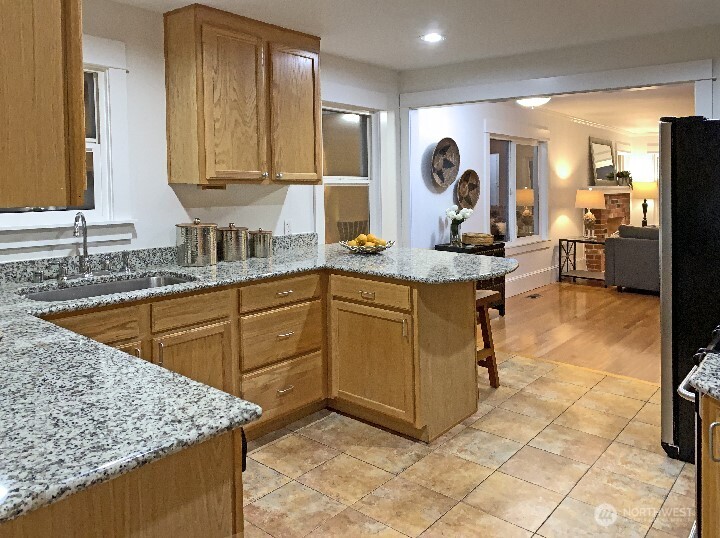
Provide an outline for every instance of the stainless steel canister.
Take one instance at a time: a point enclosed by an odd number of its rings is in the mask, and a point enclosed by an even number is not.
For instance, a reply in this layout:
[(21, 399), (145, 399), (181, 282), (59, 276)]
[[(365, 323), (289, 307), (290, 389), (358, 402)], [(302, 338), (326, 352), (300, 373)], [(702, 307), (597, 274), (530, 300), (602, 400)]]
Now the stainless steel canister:
[(218, 228), (218, 256), (221, 261), (243, 261), (247, 259), (248, 255), (248, 229), (243, 227), (236, 227), (234, 223), (229, 223), (228, 227), (222, 227)]
[(192, 223), (176, 225), (176, 253), (178, 266), (195, 267), (213, 265), (217, 264), (217, 225), (210, 223), (201, 223), (200, 219), (195, 218)]
[(257, 229), (259, 230), (249, 232), (250, 242), (252, 246), (252, 254), (254, 257), (267, 258), (272, 256), (272, 250), (273, 236), (272, 231)]

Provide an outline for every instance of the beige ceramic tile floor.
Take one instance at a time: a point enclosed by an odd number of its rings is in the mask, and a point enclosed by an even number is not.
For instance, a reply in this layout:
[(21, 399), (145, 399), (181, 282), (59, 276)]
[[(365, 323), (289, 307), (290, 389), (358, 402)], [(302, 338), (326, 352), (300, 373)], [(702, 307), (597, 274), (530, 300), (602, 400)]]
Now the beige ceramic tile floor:
[(246, 537), (397, 537), (407, 536), (492, 537), (575, 537), (586, 536), (659, 537), (687, 537), (694, 518), (694, 466), (667, 458), (660, 448), (658, 387), (648, 383), (616, 378), (588, 370), (499, 353), (501, 389), (489, 388), (485, 369), (480, 369), (480, 400), (477, 414), (429, 445), (412, 441), (337, 413), (319, 412), (251, 444), (244, 492)]

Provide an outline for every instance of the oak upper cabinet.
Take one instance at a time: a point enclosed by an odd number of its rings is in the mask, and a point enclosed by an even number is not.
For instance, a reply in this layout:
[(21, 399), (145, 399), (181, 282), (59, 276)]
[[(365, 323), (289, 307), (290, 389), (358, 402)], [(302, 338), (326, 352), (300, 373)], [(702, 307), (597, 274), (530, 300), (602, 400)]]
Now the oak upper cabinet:
[(393, 311), (365, 305), (333, 300), (331, 308), (331, 392), (330, 396), (408, 423), (413, 423), (415, 419), (415, 373), (412, 343), (412, 316), (407, 313)]
[(82, 205), (85, 186), (85, 152), (81, 15), (81, 0), (0, 0), (0, 128), (0, 208)]
[(207, 180), (221, 180), (226, 179), (249, 180), (262, 178), (264, 174), (268, 174), (266, 112), (264, 61), (264, 45), (260, 38), (207, 24), (202, 26), (202, 68), (204, 92), (205, 167)]
[(270, 43), (271, 80), (270, 106), (271, 128), (271, 149), (274, 180), (286, 182), (319, 182), (322, 178), (321, 115), (319, 92), (318, 54), (311, 52), (295, 49), (275, 43)]
[(179, 330), (167, 335), (155, 337), (153, 341), (153, 362), (168, 369), (215, 388), (229, 392), (233, 392), (232, 373), (231, 332), (231, 321), (226, 321), (199, 327)]
[(321, 117), (318, 66), (319, 38), (284, 29), (196, 4), (165, 14), (165, 35), (168, 159), (169, 182), (192, 184), (213, 188), (235, 183), (316, 182), (321, 180)]

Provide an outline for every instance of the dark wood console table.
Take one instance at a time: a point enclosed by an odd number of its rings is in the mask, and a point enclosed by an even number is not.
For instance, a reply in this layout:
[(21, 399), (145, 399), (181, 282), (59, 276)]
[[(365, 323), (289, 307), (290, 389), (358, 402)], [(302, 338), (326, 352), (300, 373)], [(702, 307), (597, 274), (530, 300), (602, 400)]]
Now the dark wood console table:
[[(501, 257), (505, 257), (505, 242), (495, 242), (491, 244), (483, 245), (464, 244), (461, 246), (452, 245), (448, 243), (435, 245), (435, 250), (478, 255)], [(496, 302), (490, 305), (498, 310), (501, 316), (505, 316), (505, 276), (504, 276), (476, 282), (476, 289), (492, 290), (500, 292), (500, 299)]]
[(606, 240), (593, 237), (571, 237), (559, 239), (559, 282), (562, 282), (563, 277), (572, 278), (574, 283), (579, 278), (589, 280), (605, 281), (605, 276), (604, 272), (598, 271), (577, 270), (577, 244), (604, 245)]

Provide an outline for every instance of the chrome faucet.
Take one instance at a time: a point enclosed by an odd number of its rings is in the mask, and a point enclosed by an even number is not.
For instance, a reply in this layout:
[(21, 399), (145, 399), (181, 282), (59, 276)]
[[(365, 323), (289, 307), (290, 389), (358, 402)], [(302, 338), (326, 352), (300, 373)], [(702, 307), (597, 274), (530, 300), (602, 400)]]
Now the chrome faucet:
[(83, 252), (79, 260), (79, 271), (82, 276), (88, 277), (92, 275), (90, 268), (88, 255), (87, 238), (87, 225), (85, 217), (82, 212), (78, 212), (75, 217), (74, 224), (74, 231), (73, 233), (74, 237), (80, 237), (82, 232), (83, 244)]

